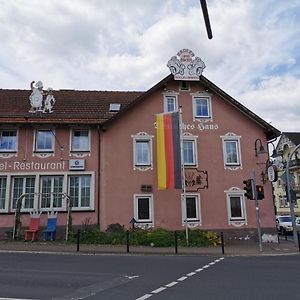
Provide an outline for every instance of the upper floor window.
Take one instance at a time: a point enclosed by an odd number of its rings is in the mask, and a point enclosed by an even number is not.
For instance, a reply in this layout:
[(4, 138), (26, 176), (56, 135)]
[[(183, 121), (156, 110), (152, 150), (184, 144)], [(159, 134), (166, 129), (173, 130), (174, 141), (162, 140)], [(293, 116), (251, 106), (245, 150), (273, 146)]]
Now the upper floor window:
[(16, 152), (17, 150), (17, 130), (1, 130), (0, 133), (0, 152)]
[(40, 152), (53, 152), (54, 150), (54, 134), (52, 130), (47, 130), (37, 130), (36, 132), (35, 151)]
[(164, 98), (164, 112), (173, 112), (177, 110), (177, 100), (176, 96), (166, 95)]
[(151, 136), (144, 132), (141, 132), (136, 135), (132, 136), (133, 138), (133, 168), (136, 169), (140, 169), (145, 170), (149, 168), (152, 168), (152, 140), (153, 136)]
[(209, 118), (211, 117), (210, 98), (211, 97), (205, 96), (194, 96), (193, 99), (193, 107), (194, 117), (197, 118)]
[(188, 81), (180, 81), (180, 90), (183, 91), (189, 91), (190, 89), (190, 85)]
[(184, 165), (189, 166), (196, 166), (197, 164), (197, 155), (196, 138), (190, 137), (184, 137), (183, 140), (183, 161)]
[(72, 130), (71, 149), (71, 151), (90, 151), (90, 137), (89, 130), (87, 129), (76, 129)]
[(241, 161), (240, 140), (240, 136), (238, 136), (232, 133), (228, 133), (227, 135), (220, 137), (222, 138), (223, 146), (223, 150), (224, 164), (225, 168), (241, 168)]

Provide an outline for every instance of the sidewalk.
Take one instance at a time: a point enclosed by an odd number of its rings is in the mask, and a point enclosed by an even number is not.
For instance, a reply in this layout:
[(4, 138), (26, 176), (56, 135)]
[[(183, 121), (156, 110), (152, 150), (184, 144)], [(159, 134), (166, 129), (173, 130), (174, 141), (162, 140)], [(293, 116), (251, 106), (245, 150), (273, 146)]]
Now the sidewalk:
[[(91, 254), (159, 254), (165, 255), (170, 254), (175, 254), (175, 248), (171, 247), (166, 247), (162, 248), (156, 247), (134, 246), (129, 246), (129, 253), (127, 251), (126, 245), (89, 245), (79, 244), (79, 251), (77, 251), (77, 244), (65, 244), (67, 243), (57, 241), (53, 242), (41, 242), (5, 241), (0, 241), (0, 252), (32, 252), (55, 253)], [(259, 251), (259, 243), (234, 241), (229, 243), (225, 243), (224, 250), (224, 256), (252, 256), (275, 255), (290, 255), (295, 254), (300, 255), (299, 249), (294, 244), (292, 241), (281, 240), (280, 243), (262, 243), (262, 251)], [(221, 246), (212, 246), (208, 247), (178, 247), (178, 255), (214, 255), (218, 256), (223, 255)]]

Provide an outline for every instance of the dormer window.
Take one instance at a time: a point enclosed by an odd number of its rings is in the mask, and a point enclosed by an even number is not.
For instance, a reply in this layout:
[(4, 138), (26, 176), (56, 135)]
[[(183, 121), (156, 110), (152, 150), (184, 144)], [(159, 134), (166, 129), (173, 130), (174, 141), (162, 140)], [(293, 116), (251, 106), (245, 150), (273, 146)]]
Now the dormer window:
[(109, 111), (112, 112), (116, 112), (120, 111), (121, 105), (120, 103), (110, 103)]

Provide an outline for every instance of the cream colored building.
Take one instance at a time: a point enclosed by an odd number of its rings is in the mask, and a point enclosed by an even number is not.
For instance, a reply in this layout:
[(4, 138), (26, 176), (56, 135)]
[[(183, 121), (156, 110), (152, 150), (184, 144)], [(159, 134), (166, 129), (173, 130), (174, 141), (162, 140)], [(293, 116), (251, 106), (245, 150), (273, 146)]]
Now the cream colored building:
[[(290, 206), (288, 200), (287, 202), (286, 189), (285, 191), (286, 186), (285, 167), (289, 156), (300, 142), (300, 132), (283, 132), (276, 147), (276, 152), (282, 156), (275, 159), (277, 163), (278, 167), (278, 180), (273, 184), (274, 192), (274, 202), (277, 215), (290, 215)], [(291, 184), (293, 191), (295, 191), (296, 200), (295, 205), (295, 215), (300, 217), (300, 148), (293, 156), (290, 162)]]

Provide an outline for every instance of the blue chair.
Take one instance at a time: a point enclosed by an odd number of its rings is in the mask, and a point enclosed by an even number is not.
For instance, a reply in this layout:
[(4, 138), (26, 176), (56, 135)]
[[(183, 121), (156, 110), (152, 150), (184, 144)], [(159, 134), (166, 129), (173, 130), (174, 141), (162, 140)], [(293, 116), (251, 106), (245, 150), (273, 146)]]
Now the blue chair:
[(50, 238), (51, 241), (54, 241), (56, 237), (56, 226), (57, 220), (56, 215), (50, 215), (48, 216), (47, 229), (43, 231), (44, 241), (46, 241)]

